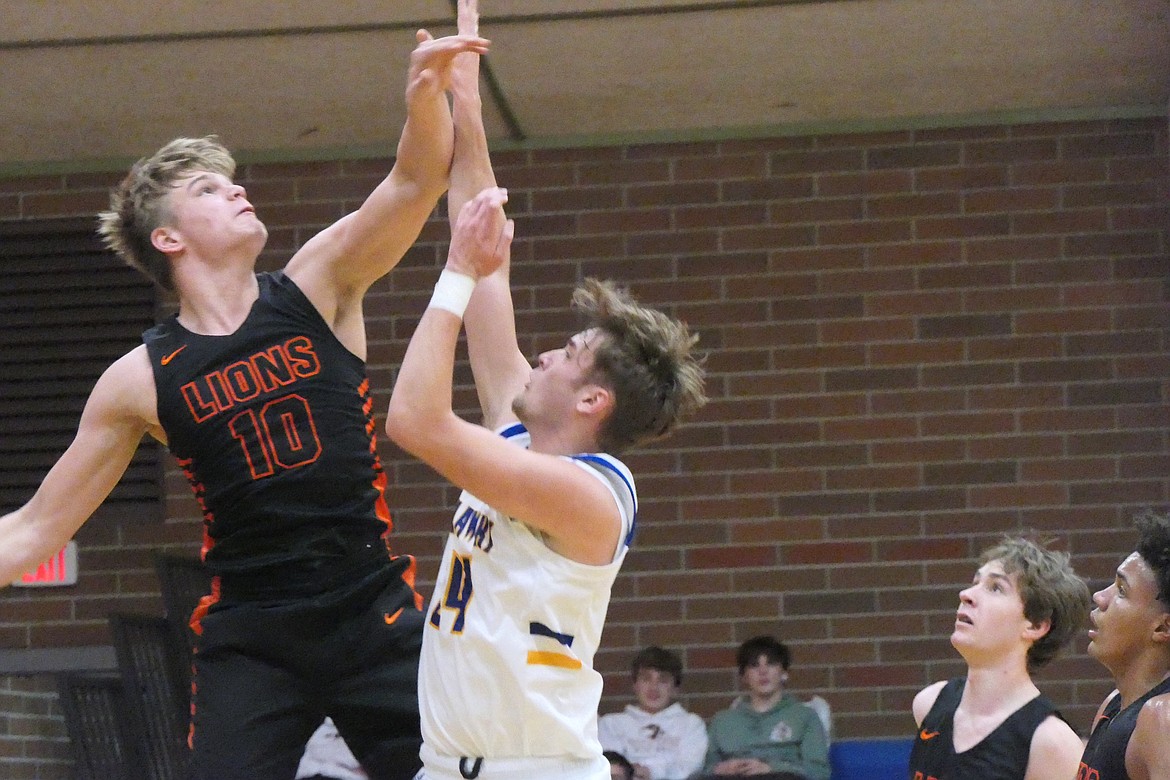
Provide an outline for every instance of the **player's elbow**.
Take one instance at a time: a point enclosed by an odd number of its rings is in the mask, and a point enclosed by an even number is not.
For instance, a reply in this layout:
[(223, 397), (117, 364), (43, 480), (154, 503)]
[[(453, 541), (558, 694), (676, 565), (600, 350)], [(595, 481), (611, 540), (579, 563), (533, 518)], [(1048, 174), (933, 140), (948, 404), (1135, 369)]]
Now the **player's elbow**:
[(392, 397), (386, 416), (385, 430), (388, 438), (404, 451), (424, 462), (432, 464), (442, 460), (451, 446), (455, 432), (451, 424), (459, 421), (452, 411), (435, 408), (425, 403), (413, 403), (408, 399)]
[(439, 418), (433, 409), (426, 404), (413, 402), (408, 393), (396, 393), (391, 398), (387, 412), (385, 427), (387, 436), (399, 447), (410, 454), (420, 457), (425, 453), (430, 441), (434, 438), (431, 432), (438, 423)]
[[(429, 202), (433, 206), (448, 189), (454, 146), (450, 128), (425, 131), (416, 128), (417, 132), (405, 133), (399, 143), (395, 164), (391, 175), (396, 176), (404, 186), (411, 189), (415, 198)], [(425, 144), (417, 143), (414, 138), (422, 135), (430, 136), (431, 140)], [(434, 138), (443, 138), (435, 142)]]
[(416, 429), (410, 424), (412, 416), (409, 404), (399, 395), (395, 394), (391, 398), (386, 416), (385, 431), (390, 440), (405, 451), (413, 453), (412, 438)]
[(35, 509), (30, 503), (0, 518), (0, 536), (4, 541), (4, 546), (0, 550), (0, 587), (10, 584), (24, 573), (34, 568), (68, 541), (68, 536), (61, 537), (55, 530), (38, 521)]

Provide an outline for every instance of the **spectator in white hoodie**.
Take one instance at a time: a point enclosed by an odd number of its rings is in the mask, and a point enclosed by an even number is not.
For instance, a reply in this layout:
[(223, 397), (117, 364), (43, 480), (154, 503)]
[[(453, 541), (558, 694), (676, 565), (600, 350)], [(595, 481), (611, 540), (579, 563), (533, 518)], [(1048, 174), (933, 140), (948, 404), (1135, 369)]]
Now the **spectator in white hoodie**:
[(702, 768), (707, 746), (707, 733), (704, 721), (697, 715), (689, 712), (675, 700), (682, 680), (681, 661), (674, 652), (652, 645), (640, 651), (631, 662), (632, 685), (637, 704), (627, 705), (624, 711), (605, 715), (599, 719), (599, 739), (604, 749), (620, 752), (634, 765), (634, 780), (684, 780)]

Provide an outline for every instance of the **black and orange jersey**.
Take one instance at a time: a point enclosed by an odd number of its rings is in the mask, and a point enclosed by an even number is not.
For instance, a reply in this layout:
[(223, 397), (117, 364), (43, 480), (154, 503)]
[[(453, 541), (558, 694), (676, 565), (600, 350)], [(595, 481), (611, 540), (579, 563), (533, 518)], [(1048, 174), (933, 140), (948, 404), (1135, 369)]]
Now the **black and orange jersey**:
[(173, 317), (144, 333), (158, 394), (158, 414), (170, 448), (191, 485), (203, 513), (205, 525), (204, 554), (209, 571), (223, 578), (225, 598), (234, 586), (239, 597), (277, 598), (312, 592), (361, 561), (386, 556), (391, 519), (384, 499), (385, 475), (376, 451), (372, 404), (364, 362), (341, 344), (316, 309), (292, 281), (279, 272), (258, 274), (259, 296), (241, 327), (233, 335), (209, 336), (190, 332)]
[(1120, 694), (1116, 692), (1107, 703), (1094, 724), (1087, 742), (1076, 780), (1129, 780), (1125, 759), (1129, 742), (1136, 727), (1141, 710), (1149, 699), (1170, 692), (1170, 678), (1167, 678), (1138, 699), (1123, 709)]
[(923, 720), (911, 750), (909, 778), (913, 780), (1023, 780), (1026, 774), (1032, 737), (1038, 726), (1051, 715), (1061, 716), (1045, 696), (1038, 695), (1015, 711), (981, 741), (969, 749), (959, 753), (954, 751), (953, 731), (954, 715), (962, 697), (966, 678), (957, 678), (947, 682)]

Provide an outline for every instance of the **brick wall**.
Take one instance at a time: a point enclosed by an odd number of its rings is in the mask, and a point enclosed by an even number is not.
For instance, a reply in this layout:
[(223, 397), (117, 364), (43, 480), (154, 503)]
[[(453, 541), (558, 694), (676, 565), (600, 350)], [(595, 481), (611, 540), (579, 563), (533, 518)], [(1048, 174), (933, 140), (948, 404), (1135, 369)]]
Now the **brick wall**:
[[(496, 153), (496, 168), (518, 223), (513, 276), (522, 346), (529, 354), (558, 345), (574, 325), (565, 308), (574, 280), (591, 274), (622, 280), (641, 298), (688, 319), (709, 351), (711, 404), (700, 419), (669, 440), (630, 456), (642, 499), (638, 536), (617, 583), (598, 666), (607, 676), (605, 712), (625, 703), (627, 658), (648, 642), (674, 646), (685, 656), (685, 702), (705, 716), (726, 705), (735, 692), (734, 646), (755, 633), (775, 633), (794, 646), (793, 690), (829, 699), (839, 737), (902, 735), (912, 730), (908, 704), (918, 688), (962, 669), (947, 641), (960, 587), (971, 578), (979, 551), (1005, 533), (1029, 529), (1058, 538), (1082, 574), (1098, 584), (1134, 544), (1129, 519), (1141, 506), (1170, 504), (1167, 307), (1170, 208), (1166, 120), (1156, 118)], [(166, 523), (100, 521), (80, 532), (82, 580), (72, 591), (0, 592), (0, 648), (104, 643), (108, 609), (159, 609), (151, 557), (158, 547), (195, 551), (200, 532), (183, 478), (171, 472)], [(385, 160), (244, 166), (241, 179), (272, 232), (263, 265), (278, 266), (310, 235), (357, 205), (388, 168)], [(401, 266), (367, 297), (371, 375), (380, 407), (441, 261), (446, 222), (435, 218)], [(425, 468), (383, 443), (400, 550), (418, 554), (428, 595), (455, 493)], [(0, 179), (0, 220), (93, 214), (103, 206), (112, 173)], [(1078, 638), (1073, 651), (1040, 675), (1040, 682), (1081, 731), (1110, 684)], [(456, 401), (469, 411), (474, 400), (463, 366)]]
[(72, 776), (72, 762), (55, 685), (49, 676), (0, 678), (0, 775), (7, 780), (66, 780)]

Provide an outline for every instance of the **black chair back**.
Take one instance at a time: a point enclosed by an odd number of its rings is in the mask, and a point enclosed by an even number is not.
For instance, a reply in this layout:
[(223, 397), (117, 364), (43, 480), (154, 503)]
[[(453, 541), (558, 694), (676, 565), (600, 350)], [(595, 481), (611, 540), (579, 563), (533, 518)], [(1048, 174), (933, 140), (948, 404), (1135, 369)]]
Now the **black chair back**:
[(140, 774), (134, 769), (142, 762), (137, 747), (140, 741), (129, 718), (121, 679), (117, 676), (71, 672), (57, 675), (57, 685), (65, 721), (75, 761), (75, 773), (77, 780), (135, 780)]
[(189, 753), (186, 740), (190, 717), (190, 696), (189, 667), (184, 648), (178, 644), (169, 621), (162, 617), (115, 612), (108, 617), (119, 670), (122, 677), (129, 720), (141, 737), (142, 762), (139, 777), (145, 780), (182, 780)]

